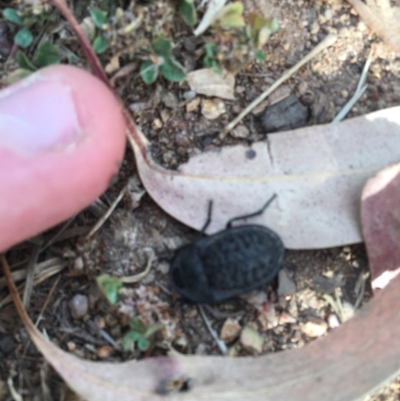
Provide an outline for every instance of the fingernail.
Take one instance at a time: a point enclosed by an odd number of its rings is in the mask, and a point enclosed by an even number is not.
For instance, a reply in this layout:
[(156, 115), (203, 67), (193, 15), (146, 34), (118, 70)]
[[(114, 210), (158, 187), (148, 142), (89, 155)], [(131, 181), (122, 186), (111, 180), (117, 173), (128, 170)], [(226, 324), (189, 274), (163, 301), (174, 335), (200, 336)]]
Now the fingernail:
[(44, 77), (39, 72), (18, 83), (0, 91), (0, 147), (6, 147), (27, 154), (36, 154), (53, 150), (64, 149), (75, 143), (81, 135), (81, 129), (73, 98), (73, 94), (69, 86), (52, 78)]

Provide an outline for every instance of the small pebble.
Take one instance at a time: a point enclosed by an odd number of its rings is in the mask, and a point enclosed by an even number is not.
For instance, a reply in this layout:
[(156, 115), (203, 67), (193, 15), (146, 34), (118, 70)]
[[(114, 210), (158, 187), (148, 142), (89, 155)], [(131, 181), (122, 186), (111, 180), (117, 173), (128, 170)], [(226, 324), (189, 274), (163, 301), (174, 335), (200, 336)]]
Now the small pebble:
[(152, 128), (154, 129), (158, 129), (157, 130), (162, 128), (163, 126), (163, 125), (162, 121), (158, 118), (154, 119), (154, 120), (152, 124)]
[(189, 112), (193, 112), (197, 110), (200, 104), (201, 100), (198, 96), (197, 98), (195, 98), (188, 103), (187, 103), (186, 107), (186, 111)]
[(172, 109), (177, 108), (179, 104), (179, 101), (175, 94), (171, 92), (166, 92), (162, 97), (162, 101), (165, 106), (166, 107)]
[(114, 353), (114, 348), (109, 345), (105, 345), (98, 348), (97, 349), (97, 356), (102, 359), (107, 358), (113, 355)]
[(247, 350), (252, 352), (259, 353), (263, 350), (262, 349), (264, 343), (264, 339), (262, 335), (252, 328), (251, 328), (247, 326), (242, 330), (240, 337), (240, 343), (243, 348)]
[(295, 293), (296, 291), (296, 285), (293, 280), (293, 279), (289, 277), (288, 273), (285, 269), (281, 269), (279, 272), (278, 277), (278, 289), (277, 291), (279, 296), (291, 295)]
[(328, 317), (328, 324), (330, 329), (332, 329), (336, 328), (340, 326), (340, 323), (338, 317), (334, 314), (330, 314)]
[(347, 302), (343, 302), (342, 309), (342, 316), (343, 322), (345, 322), (353, 317), (355, 312), (354, 307), (354, 306)]
[(75, 259), (73, 269), (79, 271), (83, 270), (84, 266), (84, 263), (82, 257), (79, 257)]
[(308, 322), (301, 326), (301, 331), (309, 337), (314, 338), (320, 337), (326, 333), (328, 329), (328, 326), (326, 322), (322, 322), (318, 323), (309, 321), (310, 322)]
[(240, 334), (242, 329), (239, 323), (236, 319), (228, 318), (224, 323), (221, 329), (220, 336), (220, 337), (224, 342), (228, 344), (231, 343), (238, 338)]
[(76, 348), (76, 344), (72, 341), (68, 341), (67, 343), (67, 347), (69, 351), (74, 351)]
[(257, 318), (263, 329), (266, 330), (274, 328), (278, 326), (278, 320), (275, 309), (274, 305), (270, 302), (266, 302), (268, 303), (263, 304), (261, 308), (259, 310), (258, 316)]
[(196, 96), (196, 92), (194, 91), (187, 91), (183, 93), (183, 98), (186, 100), (190, 100), (195, 98)]
[(246, 138), (250, 135), (250, 131), (249, 130), (246, 126), (242, 125), (239, 125), (233, 129), (232, 128), (231, 135), (231, 136), (235, 138)]
[(202, 107), (201, 111), (203, 116), (207, 119), (209, 120), (213, 120), (217, 118), (226, 112), (226, 110), (224, 102), (220, 99), (216, 98), (212, 99), (203, 99), (201, 103)]
[(279, 318), (279, 323), (280, 325), (296, 323), (296, 319), (288, 313), (286, 312), (282, 312)]
[(129, 108), (132, 112), (137, 113), (146, 110), (149, 106), (147, 102), (137, 102), (129, 105)]
[(176, 340), (174, 344), (184, 351), (188, 349), (189, 342), (186, 336), (181, 336)]
[(88, 298), (85, 296), (80, 294), (76, 294), (69, 303), (69, 307), (70, 311), (72, 317), (76, 319), (82, 318), (88, 311)]

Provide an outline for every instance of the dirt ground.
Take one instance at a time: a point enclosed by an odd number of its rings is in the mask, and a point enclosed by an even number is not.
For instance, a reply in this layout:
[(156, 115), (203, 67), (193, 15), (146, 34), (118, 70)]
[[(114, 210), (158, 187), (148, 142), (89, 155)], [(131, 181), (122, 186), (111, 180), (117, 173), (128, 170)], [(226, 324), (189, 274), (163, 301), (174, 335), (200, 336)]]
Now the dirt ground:
[[(219, 355), (221, 351), (206, 326), (196, 305), (182, 304), (174, 292), (167, 274), (170, 260), (178, 247), (198, 239), (198, 234), (165, 214), (139, 184), (132, 152), (128, 149), (119, 175), (107, 193), (63, 228), (58, 227), (43, 235), (43, 240), (54, 239), (49, 247), (38, 254), (36, 271), (43, 280), (34, 287), (27, 310), (34, 322), (40, 316), (39, 329), (61, 348), (90, 360), (118, 361), (166, 354), (172, 348), (186, 354)], [(368, 75), (368, 89), (346, 118), (356, 116), (400, 104), (400, 58), (369, 30), (345, 1), (331, 0), (305, 1), (245, 0), (246, 12), (256, 11), (267, 17), (273, 15), (279, 20), (280, 31), (272, 36), (265, 47), (266, 61), (244, 66), (235, 76), (235, 101), (223, 100), (226, 112), (214, 120), (207, 119), (198, 108), (187, 108), (189, 101), (203, 97), (191, 92), (186, 82), (178, 84), (161, 79), (149, 86), (144, 84), (138, 75), (138, 68), (116, 81), (116, 90), (151, 143), (154, 157), (160, 164), (173, 169), (193, 155), (213, 148), (242, 142), (248, 144), (265, 139), (267, 132), (329, 122), (352, 96), (369, 53), (373, 49), (373, 60)], [(287, 251), (280, 276), (268, 288), (217, 306), (206, 307), (205, 312), (212, 326), (227, 343), (229, 356), (254, 355), (296, 348), (325, 335), (353, 315), (372, 295), (368, 278), (368, 263), (364, 246), (360, 245), (313, 251)], [(43, 400), (43, 383), (50, 387), (54, 399), (61, 399), (64, 390), (61, 379), (46, 364), (29, 339), (7, 297), (7, 291), (0, 276), (0, 401), (13, 400), (6, 383), (11, 377), (15, 390), (26, 400)], [(275, 98), (276, 104), (256, 115), (250, 114), (242, 123), (244, 135), (228, 135), (222, 142), (218, 137), (219, 131), (250, 102), (264, 91), (289, 67), (293, 66), (330, 32), (339, 36), (336, 44), (311, 61), (286, 83)], [(154, 256), (151, 270), (139, 283), (123, 285), (120, 302), (111, 308), (96, 283), (96, 276), (107, 273), (119, 277), (133, 276), (144, 269), (150, 254)], [(188, 70), (202, 67), (197, 54), (202, 41), (195, 38), (183, 24), (174, 29), (175, 55)], [(122, 350), (122, 339), (130, 329), (130, 321), (137, 316), (146, 327), (158, 324), (163, 326), (151, 339), (151, 347), (146, 352)], [(29, 241), (10, 250), (6, 255), (13, 271), (25, 271), (37, 253), (37, 246)], [(89, 241), (85, 236), (129, 181), (128, 191), (111, 217)], [(397, 378), (377, 394), (364, 399), (392, 401), (400, 398), (400, 378)], [(0, 69), (2, 82), (17, 67), (11, 53), (5, 55), (4, 44)], [(79, 21), (88, 16), (86, 2), (75, 1), (72, 6)], [(71, 39), (72, 34), (64, 27), (66, 34), (58, 37), (64, 47), (72, 46), (76, 54), (82, 56)], [(242, 336), (244, 329), (253, 334), (249, 341)], [(11, 33), (2, 34), (0, 28), (0, 45)], [(107, 2), (93, 1), (100, 9)], [(286, 120), (274, 118), (282, 113)], [(0, 9), (9, 3), (0, 1)], [(0, 19), (3, 29), (8, 24)], [(163, 5), (161, 0), (151, 7)], [(122, 7), (130, 3), (120, 1)], [(286, 117), (289, 107), (293, 111)]]

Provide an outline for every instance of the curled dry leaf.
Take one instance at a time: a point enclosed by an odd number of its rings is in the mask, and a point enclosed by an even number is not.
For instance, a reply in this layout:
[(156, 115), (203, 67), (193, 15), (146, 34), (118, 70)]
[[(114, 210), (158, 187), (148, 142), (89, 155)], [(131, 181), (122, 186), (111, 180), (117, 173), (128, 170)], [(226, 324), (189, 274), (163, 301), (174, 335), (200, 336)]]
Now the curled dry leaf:
[(148, 192), (163, 209), (177, 219), (190, 226), (199, 229), (205, 224), (209, 200), (214, 201), (212, 221), (207, 231), (211, 234), (222, 229), (230, 218), (258, 211), (275, 192), (278, 196), (262, 216), (252, 219), (251, 222), (267, 225), (279, 234), (287, 248), (298, 249), (324, 248), (362, 242), (359, 202), (365, 181), (383, 168), (400, 160), (400, 107), (394, 107), (342, 122), (303, 128), (297, 130), (268, 135), (266, 142), (255, 143), (250, 147), (240, 145), (206, 153), (193, 157), (177, 171), (169, 171), (155, 164), (148, 149), (148, 141), (136, 127), (130, 127), (132, 134), (129, 138), (133, 147), (140, 176)]
[(362, 196), (361, 214), (362, 218), (363, 233), (366, 244), (371, 274), (373, 288), (383, 288), (395, 276), (400, 273), (400, 168), (400, 164), (396, 164), (381, 171), (373, 178), (369, 180), (363, 191)]
[(235, 100), (234, 93), (234, 88), (235, 80), (234, 75), (228, 72), (224, 72), (221, 74), (216, 73), (211, 69), (205, 68), (207, 69), (202, 69), (191, 72), (187, 75), (187, 80), (191, 90), (210, 97), (217, 97), (229, 100)]
[(396, 278), (392, 283), (364, 308), (360, 314), (336, 329), (328, 335), (302, 348), (254, 358), (250, 357), (233, 358), (227, 357), (172, 356), (119, 363), (94, 362), (83, 360), (60, 349), (42, 335), (29, 318), (19, 297), (6, 262), (2, 256), (3, 270), (17, 310), (32, 340), (44, 356), (74, 391), (88, 401), (132, 401), (165, 400), (165, 395), (160, 395), (161, 390), (168, 391), (168, 384), (179, 380), (190, 384), (188, 391), (180, 394), (172, 393), (167, 396), (169, 401), (231, 400), (264, 401), (286, 400), (307, 401), (355, 401), (383, 386), (389, 378), (398, 374), (400, 370), (400, 322), (398, 288), (400, 284), (400, 277)]
[(400, 53), (400, 7), (392, 7), (389, 0), (366, 0), (366, 4), (359, 0), (347, 0), (354, 8), (366, 25), (388, 44), (398, 53)]

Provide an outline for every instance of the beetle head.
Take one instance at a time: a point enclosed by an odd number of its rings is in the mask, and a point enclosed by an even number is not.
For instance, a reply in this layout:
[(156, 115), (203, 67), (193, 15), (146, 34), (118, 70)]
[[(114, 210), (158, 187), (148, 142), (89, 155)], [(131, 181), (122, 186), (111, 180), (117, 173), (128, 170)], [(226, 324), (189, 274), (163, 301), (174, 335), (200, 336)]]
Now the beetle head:
[(204, 272), (202, 261), (197, 251), (196, 244), (190, 244), (177, 251), (177, 252), (171, 264), (170, 271), (169, 270), (170, 277), (177, 291), (185, 298), (193, 302), (200, 303), (208, 302), (210, 295), (210, 290), (206, 276)]

